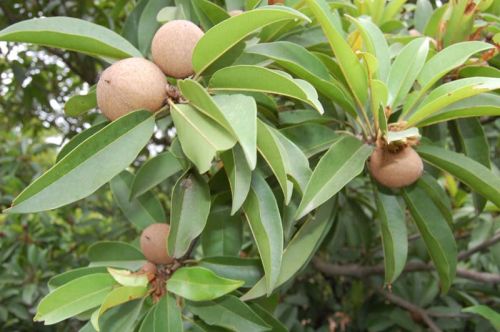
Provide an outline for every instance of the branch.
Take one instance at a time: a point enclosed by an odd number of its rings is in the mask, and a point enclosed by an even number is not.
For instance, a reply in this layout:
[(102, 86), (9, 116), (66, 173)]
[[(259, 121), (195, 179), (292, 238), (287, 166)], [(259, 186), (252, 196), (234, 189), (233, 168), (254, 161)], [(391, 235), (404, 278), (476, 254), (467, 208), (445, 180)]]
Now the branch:
[(494, 236), (480, 244), (466, 251), (464, 251), (458, 254), (457, 258), (459, 259), (457, 260), (464, 260), (468, 258), (474, 254), (478, 252), (486, 249), (500, 241), (500, 232), (498, 232), (494, 234)]

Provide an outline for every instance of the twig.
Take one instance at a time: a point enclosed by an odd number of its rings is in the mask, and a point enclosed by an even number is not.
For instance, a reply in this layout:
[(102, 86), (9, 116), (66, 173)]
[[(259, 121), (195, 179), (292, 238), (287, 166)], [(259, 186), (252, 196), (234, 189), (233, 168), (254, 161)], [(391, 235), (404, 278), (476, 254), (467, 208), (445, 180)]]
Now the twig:
[(424, 321), (431, 331), (436, 332), (440, 332), (442, 331), (434, 322), (429, 315), (424, 309), (417, 306), (394, 294), (385, 291), (379, 290), (378, 292), (383, 295), (386, 299), (412, 313), (414, 317), (415, 317)]
[(464, 251), (458, 254), (457, 258), (459, 259), (457, 260), (464, 260), (468, 258), (474, 254), (485, 249), (486, 249), (500, 241), (500, 232), (497, 232), (489, 239), (470, 249), (466, 251)]

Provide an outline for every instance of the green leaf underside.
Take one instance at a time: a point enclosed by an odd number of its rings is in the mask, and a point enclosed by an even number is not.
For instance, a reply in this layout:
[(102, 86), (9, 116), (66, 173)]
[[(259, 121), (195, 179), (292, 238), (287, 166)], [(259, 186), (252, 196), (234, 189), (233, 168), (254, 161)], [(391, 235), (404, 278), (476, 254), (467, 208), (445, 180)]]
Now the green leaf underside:
[(256, 259), (222, 256), (216, 257), (208, 257), (201, 260), (199, 266), (205, 267), (213, 271), (217, 274), (223, 277), (236, 280), (242, 280), (246, 283), (241, 287), (246, 287), (248, 288), (253, 286), (261, 279), (264, 274), (260, 260), (256, 258)]
[(61, 48), (96, 56), (115, 59), (119, 59), (131, 57), (142, 57), (142, 54), (131, 44), (125, 39), (111, 30), (84, 20), (70, 17), (45, 17), (43, 18), (36, 18), (16, 23), (0, 31), (0, 40), (31, 43), (45, 46)]
[(263, 265), (265, 273), (265, 283), (268, 296), (275, 287), (280, 273), (283, 250), (283, 231), (280, 214), (278, 208), (274, 195), (272, 191), (262, 176), (254, 172), (251, 188), (243, 207), (244, 212), (257, 246)]
[(65, 144), (59, 152), (56, 159), (56, 163), (60, 161), (61, 159), (87, 139), (91, 136), (99, 131), (109, 124), (106, 120), (85, 130), (81, 132), (72, 138), (69, 142)]
[(453, 234), (441, 212), (428, 195), (426, 191), (417, 184), (403, 189), (403, 196), (412, 216), (425, 243), (441, 281), (442, 292), (446, 294), (452, 283), (456, 273), (457, 255), (457, 248)]
[(261, 92), (277, 94), (296, 99), (308, 104), (317, 110), (321, 115), (324, 111), (322, 105), (318, 100), (317, 92), (309, 83), (303, 80), (295, 79), (280, 71), (268, 69), (263, 67), (248, 65), (237, 65), (218, 70), (212, 77), (209, 83), (209, 89), (212, 91), (240, 91)]
[(245, 38), (254, 32), (270, 24), (281, 21), (299, 19), (305, 21), (310, 21), (306, 16), (288, 7), (280, 7), (275, 6), (261, 8), (242, 13), (241, 15), (235, 16), (223, 21), (209, 30), (205, 34), (198, 42), (194, 50), (192, 61), (195, 72), (199, 75), (212, 64), (230, 49)]
[(202, 267), (184, 267), (177, 270), (168, 281), (168, 290), (186, 299), (193, 301), (206, 301), (213, 300), (229, 293), (237, 289), (243, 285), (245, 281), (224, 278), (219, 276), (209, 269)]
[(224, 164), (224, 169), (228, 178), (232, 195), (232, 202), (231, 215), (234, 215), (242, 206), (247, 196), (250, 189), (251, 180), (252, 176), (252, 172), (245, 160), (244, 153), (240, 145), (236, 145), (234, 148), (221, 154), (221, 159)]
[(417, 150), (420, 156), (427, 162), (436, 167), (453, 175), (472, 189), (487, 199), (493, 202), (496, 206), (500, 207), (500, 178), (485, 166), (469, 158), (462, 154), (450, 151), (439, 147), (427, 145), (422, 145)]
[(82, 95), (76, 95), (69, 98), (64, 107), (64, 113), (68, 116), (76, 116), (80, 115), (97, 107), (97, 103), (95, 87), (86, 94)]
[(49, 280), (48, 285), (50, 290), (53, 290), (73, 280), (86, 275), (98, 273), (106, 273), (107, 271), (106, 267), (82, 267), (78, 268), (64, 272), (53, 277)]
[(150, 309), (146, 315), (139, 329), (139, 332), (177, 332), (183, 330), (183, 325), (181, 311), (177, 304), (174, 296), (168, 293), (161, 298), (159, 302), (152, 307)]
[[(321, 206), (317, 211), (314, 217), (309, 217), (300, 228), (288, 244), (283, 253), (282, 266), (276, 286), (277, 288), (292, 278), (310, 260), (326, 235), (333, 222), (336, 210), (335, 198)], [(256, 285), (240, 298), (245, 301), (257, 298), (266, 295), (266, 285), (263, 277)]]
[(174, 257), (178, 258), (183, 256), (188, 250), (192, 242), (203, 230), (206, 224), (210, 209), (210, 193), (208, 185), (204, 178), (198, 174), (189, 174), (180, 178), (175, 185), (172, 194), (172, 204), (170, 222), (170, 231), (168, 239), (168, 252)]
[(322, 157), (313, 172), (305, 190), (302, 200), (296, 213), (296, 219), (300, 219), (333, 196), (354, 178), (362, 172), (366, 160), (370, 155), (373, 148), (363, 143), (357, 139), (351, 136), (343, 136), (334, 142), (326, 153)]
[[(12, 213), (22, 213), (35, 212), (53, 209), (73, 202), (88, 196), (94, 192), (132, 162), (140, 151), (147, 143), (153, 132), (154, 126), (154, 117), (149, 111), (135, 111), (111, 123), (90, 137), (63, 158), (50, 169), (32, 183), (15, 199), (11, 208), (5, 211)], [(99, 173), (94, 172), (99, 168)]]
[(119, 268), (123, 268), (131, 270), (137, 270), (145, 263), (146, 259), (139, 249), (125, 242), (105, 241), (95, 243), (89, 247), (87, 255), (91, 266), (108, 266)]
[(37, 309), (37, 313), (34, 319), (36, 321), (44, 321), (46, 325), (54, 324), (83, 312), (98, 306), (117, 283), (113, 279), (108, 273), (98, 273), (96, 274), (86, 275), (71, 281), (53, 291), (42, 299)]

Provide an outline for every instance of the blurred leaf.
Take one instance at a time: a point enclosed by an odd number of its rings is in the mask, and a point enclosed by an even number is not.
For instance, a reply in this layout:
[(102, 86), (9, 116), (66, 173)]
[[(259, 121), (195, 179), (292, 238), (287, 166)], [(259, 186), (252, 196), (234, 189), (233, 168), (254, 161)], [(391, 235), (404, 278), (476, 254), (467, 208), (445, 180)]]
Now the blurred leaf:
[(110, 123), (106, 121), (104, 121), (85, 130), (81, 132), (72, 138), (69, 142), (65, 144), (59, 152), (56, 159), (56, 163), (58, 162), (68, 154), (72, 151), (84, 141), (102, 129)]
[[(27, 213), (53, 209), (73, 202), (88, 196), (98, 189), (131, 163), (140, 151), (147, 143), (153, 132), (154, 126), (154, 115), (146, 111), (136, 111), (126, 115), (111, 123), (70, 152), (67, 156), (28, 186), (13, 202), (13, 207), (3, 212), (16, 213)], [(99, 168), (98, 174), (94, 171)]]
[(123, 268), (134, 271), (140, 268), (146, 261), (141, 251), (137, 248), (127, 243), (114, 241), (104, 241), (100, 242), (96, 242), (89, 247), (87, 256), (90, 262), (90, 266), (105, 266), (110, 267)]
[(168, 238), (168, 251), (170, 255), (176, 258), (182, 257), (188, 250), (193, 240), (201, 234), (206, 224), (210, 209), (210, 193), (208, 185), (204, 178), (197, 174), (187, 174), (179, 179), (175, 185), (172, 194), (172, 204), (170, 220), (170, 232)]
[(428, 0), (417, 0), (416, 5), (414, 20), (415, 29), (424, 34), (424, 30), (427, 24), (427, 23), (432, 15), (433, 11), (432, 3)]
[(141, 52), (146, 55), (150, 52), (151, 44), (153, 37), (160, 25), (156, 19), (158, 12), (166, 5), (168, 5), (172, 2), (169, 0), (149, 0), (142, 11), (140, 17), (138, 21), (137, 31), (138, 39), (138, 47)]
[(486, 319), (492, 324), (495, 329), (495, 330), (499, 331), (500, 329), (500, 314), (491, 308), (485, 305), (476, 305), (474, 306), (473, 306), (462, 309), (462, 312), (471, 313), (479, 315)]
[(142, 55), (135, 47), (122, 37), (111, 30), (87, 21), (71, 17), (45, 17), (30, 19), (16, 23), (0, 31), (0, 40), (9, 41), (31, 43), (46, 46), (60, 48), (106, 58), (117, 59), (121, 59), (131, 57), (142, 57)]
[(218, 6), (218, 5), (207, 0), (192, 0), (193, 7), (196, 13), (200, 20), (201, 25), (203, 30), (207, 31), (214, 26), (230, 17), (228, 13), (222, 8)]
[(322, 157), (314, 170), (305, 190), (302, 200), (296, 213), (296, 219), (300, 219), (308, 213), (332, 197), (354, 178), (362, 172), (366, 160), (370, 155), (372, 151), (372, 147), (368, 146), (352, 136), (343, 136), (334, 142), (326, 153)]
[(246, 283), (240, 287), (251, 287), (262, 278), (263, 272), (261, 263), (259, 259), (253, 259), (234, 257), (207, 257), (209, 258), (204, 258), (199, 262), (199, 266), (207, 268), (213, 271), (220, 276), (231, 279), (238, 280), (242, 280)]
[(149, 192), (137, 198), (129, 199), (131, 195), (131, 188), (134, 181), (134, 177), (129, 171), (123, 171), (113, 178), (110, 183), (111, 191), (116, 202), (122, 211), (124, 216), (135, 226), (140, 230), (141, 230), (154, 223), (165, 222), (166, 218), (165, 212), (160, 202), (153, 193)]
[(272, 23), (281, 21), (299, 19), (305, 21), (309, 21), (309, 19), (301, 13), (290, 8), (284, 7), (271, 7), (261, 8), (242, 13), (241, 15), (235, 16), (225, 20), (205, 33), (201, 40), (197, 44), (194, 50), (193, 57), (193, 65), (195, 72), (199, 75), (225, 53), (230, 49), (255, 31)]
[(94, 84), (89, 90), (87, 94), (75, 95), (69, 98), (66, 102), (64, 107), (64, 111), (65, 115), (70, 116), (76, 116), (80, 115), (97, 107), (97, 102), (95, 86)]
[(232, 202), (231, 215), (234, 215), (242, 206), (247, 196), (250, 189), (250, 185), (252, 176), (252, 172), (244, 159), (244, 154), (240, 145), (236, 145), (234, 148), (226, 152), (222, 153), (220, 157), (224, 164), (224, 169), (227, 175), (231, 189), (232, 195)]
[(100, 273), (83, 276), (71, 281), (53, 291), (43, 298), (38, 307), (34, 321), (43, 321), (47, 325), (54, 324), (83, 312), (87, 310), (98, 306), (112, 289), (116, 283), (112, 277), (107, 273)]
[(264, 179), (260, 174), (254, 173), (251, 188), (246, 201), (243, 206), (245, 216), (249, 224), (262, 261), (265, 273), (265, 287), (267, 291), (267, 295), (270, 295), (272, 291), (276, 286), (280, 272), (283, 250), (283, 231), (281, 222), (281, 218), (273, 192)]

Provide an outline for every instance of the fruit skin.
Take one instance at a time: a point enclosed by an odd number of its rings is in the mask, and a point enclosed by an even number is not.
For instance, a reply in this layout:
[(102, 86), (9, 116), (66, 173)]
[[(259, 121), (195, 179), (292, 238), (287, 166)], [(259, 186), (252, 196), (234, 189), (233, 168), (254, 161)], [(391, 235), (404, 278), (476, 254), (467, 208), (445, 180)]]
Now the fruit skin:
[(387, 187), (395, 189), (407, 186), (418, 180), (422, 176), (423, 170), (423, 161), (413, 148), (409, 147), (405, 147), (396, 152), (391, 152), (385, 147), (378, 146), (371, 155), (369, 162), (369, 170), (373, 178), (381, 184)]
[(164, 104), (167, 97), (165, 88), (166, 84), (166, 79), (163, 73), (154, 63), (142, 58), (128, 58), (114, 63), (101, 74), (96, 90), (98, 107), (105, 116), (110, 120), (114, 120), (132, 111), (143, 108), (153, 112), (161, 108)]
[(143, 253), (147, 260), (153, 263), (158, 264), (170, 264), (174, 262), (174, 258), (168, 255), (167, 250), (167, 240), (170, 229), (169, 225), (162, 223), (156, 223), (151, 225), (144, 229), (141, 235), (140, 240), (140, 246)]
[(185, 78), (193, 74), (192, 57), (193, 51), (198, 41), (204, 34), (200, 28), (191, 22), (186, 20), (173, 20), (163, 25), (156, 33), (153, 38), (151, 48), (153, 60), (161, 69), (166, 75), (177, 78)]

